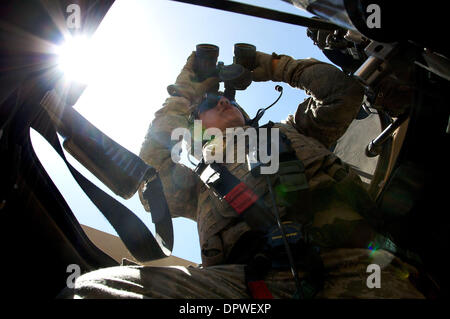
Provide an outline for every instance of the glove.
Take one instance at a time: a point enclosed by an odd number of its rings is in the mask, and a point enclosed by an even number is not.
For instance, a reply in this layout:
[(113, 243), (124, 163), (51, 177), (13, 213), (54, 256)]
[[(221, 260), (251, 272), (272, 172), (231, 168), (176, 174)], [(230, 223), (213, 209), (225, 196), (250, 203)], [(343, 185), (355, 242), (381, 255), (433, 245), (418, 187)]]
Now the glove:
[(181, 72), (178, 76), (175, 83), (167, 87), (168, 93), (172, 96), (182, 96), (188, 99), (192, 104), (199, 103), (203, 97), (205, 93), (210, 91), (219, 89), (219, 77), (211, 77), (207, 79), (202, 82), (195, 82), (195, 73), (193, 69), (195, 58), (195, 52), (192, 52), (187, 61)]
[(252, 73), (252, 80), (256, 82), (268, 81), (273, 79), (274, 68), (274, 64), (279, 61), (279, 56), (273, 52), (272, 55), (257, 51), (256, 54), (256, 67)]
[(292, 82), (294, 73), (295, 73), (295, 79), (299, 77), (303, 70), (315, 64), (327, 64), (325, 63), (311, 58), (299, 60), (295, 60), (291, 57), (286, 55), (279, 55), (275, 53), (271, 55), (256, 51), (256, 67), (252, 74), (252, 80), (256, 82), (266, 81), (281, 82), (289, 83), (292, 86), (299, 87), (297, 82)]

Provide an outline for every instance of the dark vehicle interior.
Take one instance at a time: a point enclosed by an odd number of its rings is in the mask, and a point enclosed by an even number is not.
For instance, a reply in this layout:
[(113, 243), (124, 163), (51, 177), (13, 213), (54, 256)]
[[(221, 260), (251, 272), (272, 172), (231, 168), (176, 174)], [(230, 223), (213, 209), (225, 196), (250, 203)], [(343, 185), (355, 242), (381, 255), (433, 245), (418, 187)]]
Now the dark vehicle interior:
[[(430, 282), (420, 284), (430, 297), (446, 297), (449, 293), (449, 283), (446, 264), (442, 261), (449, 243), (448, 187), (446, 182), (450, 180), (448, 159), (445, 153), (449, 146), (450, 128), (449, 86), (450, 76), (450, 53), (441, 40), (428, 35), (436, 31), (438, 18), (420, 34), (414, 29), (396, 28), (394, 33), (379, 32), (364, 25), (364, 1), (286, 1), (317, 16), (313, 19), (230, 1), (198, 1), (181, 1), (182, 2), (299, 25), (299, 32), (305, 32), (333, 63), (341, 67), (343, 71), (356, 77), (366, 89), (366, 98), (358, 116), (363, 119), (376, 109), (381, 125), (381, 133), (367, 145), (365, 157), (378, 157), (376, 168), (367, 187), (378, 208), (378, 216), (374, 223), (398, 245), (401, 255), (425, 272)], [(67, 6), (75, 2), (82, 8), (83, 20), (82, 28), (76, 31), (88, 35), (93, 34), (115, 0), (83, 0), (25, 1), (5, 0), (0, 2), (0, 168), (1, 172), (0, 187), (1, 242), (3, 248), (2, 279), (11, 296), (20, 296), (26, 286), (39, 290), (37, 298), (52, 299), (66, 286), (67, 265), (80, 264), (82, 273), (103, 267), (118, 265), (116, 261), (97, 247), (85, 234), (70, 208), (35, 154), (30, 138), (30, 127), (58, 145), (55, 125), (50, 114), (40, 103), (46, 93), (54, 88), (61, 75), (57, 69), (54, 55), (47, 53), (43, 47), (62, 42), (64, 32), (69, 32), (61, 23), (65, 18)], [(373, 97), (388, 93), (397, 87), (383, 85), (390, 80), (405, 85), (414, 95), (408, 108), (397, 105), (373, 105)], [(67, 99), (68, 105), (73, 105), (84, 89), (73, 85)], [(171, 238), (171, 229), (160, 228), (163, 238)], [(404, 135), (396, 139), (393, 133), (400, 128), (404, 130)], [(143, 236), (141, 246), (156, 240)], [(118, 232), (125, 243), (128, 232), (124, 230)], [(155, 223), (165, 218), (153, 216)], [(396, 15), (395, 8), (386, 7)], [(158, 252), (155, 259), (165, 255)], [(411, 15), (419, 14), (411, 8)]]

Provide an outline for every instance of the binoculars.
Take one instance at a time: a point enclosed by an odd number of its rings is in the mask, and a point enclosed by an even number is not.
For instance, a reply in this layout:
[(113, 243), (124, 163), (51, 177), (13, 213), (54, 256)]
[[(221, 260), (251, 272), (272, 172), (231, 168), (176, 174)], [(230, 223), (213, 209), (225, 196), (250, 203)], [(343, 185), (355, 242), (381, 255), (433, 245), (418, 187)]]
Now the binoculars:
[(233, 64), (225, 66), (223, 62), (217, 62), (219, 51), (219, 47), (211, 44), (198, 44), (196, 47), (196, 57), (194, 67), (194, 71), (196, 75), (196, 80), (201, 82), (210, 77), (215, 76), (219, 77), (222, 82), (224, 82), (225, 88), (224, 95), (231, 100), (234, 100), (236, 90), (245, 90), (252, 82), (251, 72), (256, 68), (256, 48), (254, 45), (243, 43), (238, 43), (234, 45), (234, 51)]

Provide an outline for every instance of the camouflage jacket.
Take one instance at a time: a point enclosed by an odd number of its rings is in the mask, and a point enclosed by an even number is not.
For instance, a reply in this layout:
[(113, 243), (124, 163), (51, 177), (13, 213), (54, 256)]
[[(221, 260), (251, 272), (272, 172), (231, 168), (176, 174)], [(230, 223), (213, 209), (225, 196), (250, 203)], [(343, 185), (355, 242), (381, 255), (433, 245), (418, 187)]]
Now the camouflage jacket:
[[(288, 138), (299, 159), (303, 162), (309, 186), (308, 190), (302, 194), (302, 200), (288, 207), (281, 205), (280, 212), (284, 218), (297, 221), (308, 226), (308, 233), (316, 244), (322, 247), (367, 247), (373, 236), (373, 232), (361, 216), (363, 205), (357, 198), (367, 198), (359, 177), (350, 171), (329, 149), (345, 131), (358, 112), (362, 99), (362, 89), (357, 83), (334, 66), (312, 59), (295, 60), (287, 56), (282, 56), (271, 80), (285, 82), (294, 87), (302, 89), (310, 96), (299, 105), (295, 117), (290, 115), (285, 123), (278, 123), (274, 125)], [(226, 202), (217, 198), (190, 169), (171, 160), (171, 149), (175, 142), (170, 139), (172, 130), (179, 127), (189, 127), (192, 108), (188, 100), (182, 97), (169, 97), (161, 109), (157, 111), (141, 148), (140, 157), (158, 170), (172, 217), (182, 216), (197, 221), (203, 266), (217, 265), (226, 262), (231, 251), (242, 235), (249, 232), (249, 226), (239, 218)], [(249, 173), (246, 164), (238, 163), (224, 164), (233, 174), (251, 187), (270, 206), (268, 188), (264, 177), (255, 177)], [(139, 192), (144, 206), (148, 211), (148, 205), (142, 197), (142, 187)], [(276, 174), (271, 177), (276, 187)], [(337, 171), (346, 173), (337, 178)]]

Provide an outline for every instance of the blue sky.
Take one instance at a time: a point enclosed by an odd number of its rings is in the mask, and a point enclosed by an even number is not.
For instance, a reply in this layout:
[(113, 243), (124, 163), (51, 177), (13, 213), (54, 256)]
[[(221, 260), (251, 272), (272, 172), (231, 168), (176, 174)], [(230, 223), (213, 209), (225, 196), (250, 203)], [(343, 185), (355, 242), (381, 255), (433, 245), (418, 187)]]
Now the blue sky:
[[(252, 43), (258, 51), (290, 55), (298, 59), (312, 57), (326, 61), (325, 57), (306, 35), (306, 29), (302, 27), (165, 0), (117, 0), (92, 38), (91, 54), (87, 56), (78, 69), (87, 72), (88, 87), (75, 106), (78, 111), (106, 134), (137, 155), (149, 124), (168, 95), (165, 87), (174, 82), (189, 55), (198, 43), (212, 43), (220, 47), (219, 60), (231, 65), (234, 44), (239, 42)], [(114, 230), (78, 186), (61, 160), (37, 133), (32, 133), (32, 140), (39, 158), (81, 223), (115, 235)], [(173, 255), (195, 262), (201, 263), (196, 223), (183, 218), (176, 218), (174, 222), (175, 241)], [(237, 91), (236, 99), (250, 116), (254, 116), (259, 108), (270, 105), (279, 95), (274, 89), (276, 82), (253, 83), (246, 91)], [(291, 88), (286, 84), (281, 83), (284, 89), (283, 97), (263, 118), (260, 123), (284, 120), (290, 114), (294, 114), (298, 104), (306, 97), (303, 91)], [(137, 195), (128, 200), (116, 196), (69, 155), (69, 160), (76, 168), (97, 185), (112, 195), (138, 215), (150, 229), (154, 231), (150, 216), (142, 207)], [(305, 16), (311, 15), (280, 0), (264, 1), (266, 7)], [(261, 6), (263, 1), (240, 1)], [(82, 65), (87, 66), (85, 71)]]

